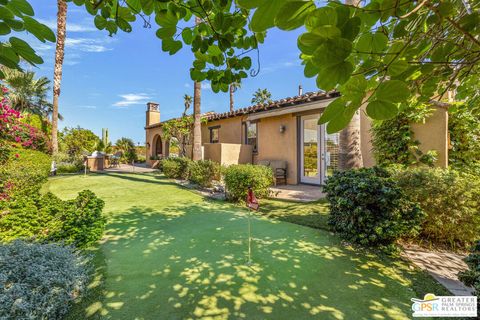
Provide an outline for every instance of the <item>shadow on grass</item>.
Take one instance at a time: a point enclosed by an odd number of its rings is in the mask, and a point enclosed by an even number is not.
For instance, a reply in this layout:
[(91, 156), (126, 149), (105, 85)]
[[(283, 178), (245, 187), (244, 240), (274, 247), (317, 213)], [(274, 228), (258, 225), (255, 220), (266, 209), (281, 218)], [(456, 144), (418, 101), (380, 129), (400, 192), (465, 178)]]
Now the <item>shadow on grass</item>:
[(145, 207), (134, 207), (111, 218), (97, 256), (101, 260), (104, 254), (104, 263), (98, 260), (97, 280), (104, 276), (105, 282), (74, 308), (71, 319), (95, 318), (132, 319), (242, 318), (247, 319), (401, 319), (410, 317), (410, 298), (415, 296), (408, 281), (396, 263), (340, 245), (338, 239), (325, 232), (261, 218), (252, 218), (253, 240), (253, 264), (246, 265), (247, 243), (247, 211), (227, 204), (205, 201), (186, 205), (173, 205), (160, 211)]
[(298, 202), (286, 200), (272, 199), (260, 200), (261, 205), (258, 214), (266, 217), (297, 224), (319, 229), (329, 230), (328, 222), (328, 217), (329, 211), (328, 206), (328, 202), (324, 199), (313, 202)]

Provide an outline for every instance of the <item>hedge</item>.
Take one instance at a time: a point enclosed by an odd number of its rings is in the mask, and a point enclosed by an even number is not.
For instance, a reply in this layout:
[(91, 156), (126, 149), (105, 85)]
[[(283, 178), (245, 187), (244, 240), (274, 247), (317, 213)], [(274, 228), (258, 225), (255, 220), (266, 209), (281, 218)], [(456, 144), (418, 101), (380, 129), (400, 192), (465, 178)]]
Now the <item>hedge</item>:
[(475, 240), (480, 238), (480, 180), (478, 176), (461, 173), (455, 170), (437, 168), (420, 167), (405, 169), (391, 169), (398, 184), (409, 197), (418, 204), (426, 214), (419, 237), (430, 242), (448, 246), (452, 248), (468, 248)]

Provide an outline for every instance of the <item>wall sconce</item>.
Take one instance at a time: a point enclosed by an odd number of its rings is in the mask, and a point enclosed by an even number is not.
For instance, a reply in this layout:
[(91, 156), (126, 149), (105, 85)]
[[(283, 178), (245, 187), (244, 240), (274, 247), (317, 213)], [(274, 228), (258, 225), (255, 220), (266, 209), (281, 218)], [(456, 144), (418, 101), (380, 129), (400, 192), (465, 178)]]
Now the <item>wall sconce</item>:
[(151, 148), (150, 147), (150, 143), (148, 141), (146, 144), (147, 149)]
[(285, 132), (286, 128), (286, 126), (284, 125), (280, 125), (279, 130), (279, 132), (283, 134)]

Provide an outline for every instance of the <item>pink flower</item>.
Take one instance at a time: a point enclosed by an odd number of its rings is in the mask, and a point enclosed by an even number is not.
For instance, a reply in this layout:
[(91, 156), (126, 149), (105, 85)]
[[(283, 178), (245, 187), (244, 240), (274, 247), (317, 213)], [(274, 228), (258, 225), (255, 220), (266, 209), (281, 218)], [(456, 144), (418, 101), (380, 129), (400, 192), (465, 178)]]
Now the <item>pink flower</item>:
[(20, 156), (17, 152), (15, 155), (16, 158), (19, 158)]

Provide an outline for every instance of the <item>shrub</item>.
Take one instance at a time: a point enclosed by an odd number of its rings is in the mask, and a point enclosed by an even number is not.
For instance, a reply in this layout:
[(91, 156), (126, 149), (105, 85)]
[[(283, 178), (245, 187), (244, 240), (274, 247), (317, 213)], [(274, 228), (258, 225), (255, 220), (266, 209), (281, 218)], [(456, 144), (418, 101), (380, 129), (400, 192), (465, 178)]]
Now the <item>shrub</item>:
[(274, 183), (273, 173), (270, 167), (247, 164), (241, 164), (239, 165), (232, 165), (226, 168), (224, 178), (227, 191), (228, 200), (237, 201), (245, 200), (248, 192), (248, 187), (251, 186), (256, 196), (260, 198), (270, 196), (270, 186)]
[(75, 252), (73, 248), (61, 246), (57, 244), (48, 244), (28, 243), (18, 240), (9, 244), (0, 244), (0, 319), (62, 319), (69, 309), (71, 302), (80, 296), (84, 291), (89, 280), (86, 258)]
[(0, 194), (4, 194), (5, 198), (9, 198), (16, 195), (29, 195), (38, 191), (43, 183), (47, 180), (50, 170), (51, 164), (51, 160), (50, 156), (38, 151), (26, 149), (12, 148), (9, 153), (9, 157), (7, 161), (0, 166)]
[(193, 161), (184, 157), (177, 157), (173, 158), (168, 158), (161, 161), (161, 165), (163, 172), (168, 178), (179, 179), (185, 180), (188, 179), (190, 174), (189, 171), (190, 163)]
[(102, 236), (105, 224), (105, 219), (101, 213), (104, 204), (102, 200), (97, 198), (91, 191), (85, 190), (80, 193), (75, 200), (64, 201), (50, 193), (41, 196), (37, 193), (27, 197), (27, 196), (18, 197), (11, 201), (0, 204), (0, 241), (6, 242), (19, 238), (34, 238), (40, 241), (61, 241), (67, 244), (72, 244), (78, 247), (86, 247), (92, 244)]
[(31, 125), (23, 121), (25, 117), (17, 111), (11, 108), (7, 99), (8, 91), (3, 91), (4, 87), (0, 85), (2, 87), (3, 97), (0, 97), (0, 140), (4, 140), (20, 144), (24, 148), (34, 149), (44, 151), (48, 151), (51, 147), (49, 139), (42, 131)]
[(220, 180), (220, 173), (221, 167), (219, 163), (209, 160), (201, 160), (199, 161), (191, 161), (188, 168), (190, 177), (189, 176), (190, 181), (204, 187), (207, 187), (212, 185), (213, 180)]
[[(466, 285), (474, 288), (474, 295), (480, 296), (480, 240), (478, 240), (475, 245), (471, 248), (471, 252), (469, 256), (466, 257), (465, 261), (469, 268), (469, 270), (459, 273), (459, 279)], [(480, 298), (477, 302), (478, 309), (480, 310)]]
[(78, 194), (76, 199), (67, 201), (64, 205), (64, 212), (60, 212), (59, 220), (61, 221), (60, 228), (56, 228), (57, 231), (48, 236), (49, 240), (54, 240), (61, 241), (67, 244), (72, 244), (78, 247), (87, 247), (93, 244), (102, 237), (105, 226), (106, 220), (102, 215), (102, 210), (104, 206), (104, 201), (98, 198), (94, 193), (89, 190), (84, 190)]
[(345, 239), (351, 242), (367, 246), (388, 246), (394, 243), (398, 238), (415, 234), (423, 215), (419, 207), (408, 199), (402, 190), (397, 185), (386, 170), (376, 167), (334, 173), (328, 180), (325, 189), (330, 206), (329, 225)]
[(57, 173), (61, 174), (64, 173), (77, 173), (83, 169), (83, 165), (80, 166), (74, 163), (59, 163), (57, 166)]
[(412, 200), (418, 203), (427, 215), (423, 222), (420, 236), (424, 239), (440, 244), (456, 247), (469, 247), (474, 241), (480, 237), (480, 182), (476, 176), (465, 174), (461, 174), (454, 170), (427, 167), (399, 170), (394, 173), (399, 185)]

